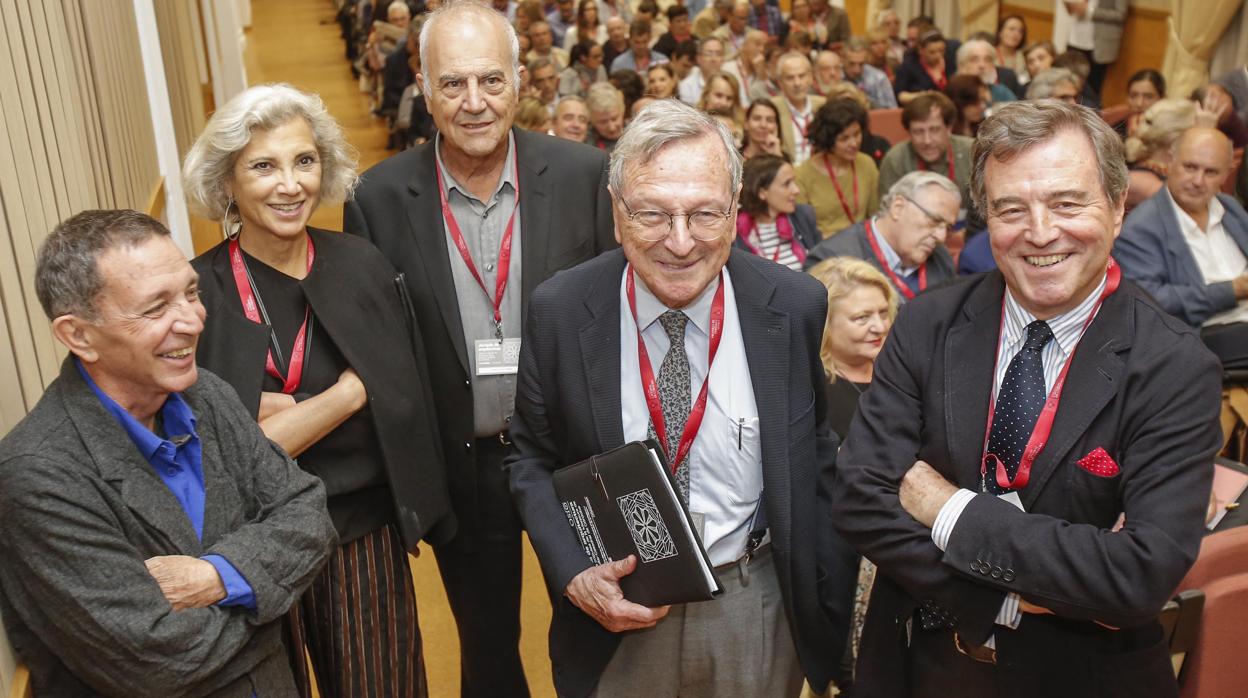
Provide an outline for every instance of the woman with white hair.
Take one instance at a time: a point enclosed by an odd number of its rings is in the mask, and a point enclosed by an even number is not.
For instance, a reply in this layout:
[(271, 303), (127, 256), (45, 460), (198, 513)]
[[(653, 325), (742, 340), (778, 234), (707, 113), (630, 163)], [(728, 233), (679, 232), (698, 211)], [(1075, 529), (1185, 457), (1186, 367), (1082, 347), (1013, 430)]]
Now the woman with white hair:
[[(341, 543), (288, 618), (290, 662), (307, 696), (305, 647), (312, 660), (321, 695), (425, 696), (426, 685), (408, 555), (422, 538), (440, 540), (454, 531), (425, 368), (412, 343), (417, 333), (400, 277), (380, 252), (364, 239), (311, 228), (307, 222), (320, 203), (347, 199), (357, 183), (354, 154), (319, 98), (281, 84), (251, 87), (217, 110), (186, 157), (183, 174), (188, 201), (199, 214), (221, 221), (226, 240), (193, 261), (208, 318), (197, 349), (197, 362), (230, 383), (270, 440), (325, 482), (328, 508)], [(208, 497), (238, 497), (230, 482), (208, 483)], [(260, 609), (277, 616), (287, 609)]]

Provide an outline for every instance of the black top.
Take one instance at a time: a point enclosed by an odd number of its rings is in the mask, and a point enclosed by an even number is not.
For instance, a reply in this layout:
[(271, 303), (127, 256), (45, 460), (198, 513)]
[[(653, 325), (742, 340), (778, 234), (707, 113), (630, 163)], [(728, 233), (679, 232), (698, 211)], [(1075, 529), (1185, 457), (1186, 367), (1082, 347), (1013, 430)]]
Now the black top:
[[(328, 509), (342, 543), (352, 540), (392, 522), (393, 507), (371, 408), (366, 406), (296, 458), (300, 468), (324, 480), (328, 498)], [(299, 280), (276, 270), (244, 252), (244, 256), (259, 296), (269, 316), (285, 362), (289, 363), (294, 342), (308, 305)], [(303, 401), (321, 393), (335, 384), (339, 375), (350, 366), (321, 324), (313, 317), (302, 378), (294, 396), (297, 401)], [(265, 371), (262, 391), (281, 392), (283, 382)], [(279, 371), (285, 372), (285, 366), (275, 358)]]
[(870, 383), (857, 383), (838, 377), (829, 383), (826, 392), (828, 400), (829, 422), (843, 442), (848, 434), (849, 428), (856, 413), (858, 401), (864, 391), (870, 387)]

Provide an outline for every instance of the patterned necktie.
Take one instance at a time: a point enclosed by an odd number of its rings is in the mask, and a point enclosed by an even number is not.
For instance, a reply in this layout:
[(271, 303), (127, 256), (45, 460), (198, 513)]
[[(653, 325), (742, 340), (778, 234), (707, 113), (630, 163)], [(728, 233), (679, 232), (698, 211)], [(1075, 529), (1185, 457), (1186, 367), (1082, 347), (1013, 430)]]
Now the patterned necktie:
[[(1003, 462), (1011, 481), (1015, 477), (1028, 440), (1047, 397), (1041, 352), (1054, 335), (1046, 322), (1037, 319), (1026, 327), (1027, 336), (1023, 347), (1010, 362), (998, 393), (987, 450)], [(990, 462), (985, 478), (988, 492), (998, 496), (1006, 491), (997, 484), (994, 463)]]
[[(657, 377), (657, 382), (666, 434), (666, 452), (669, 459), (674, 458), (691, 408), (691, 383), (690, 366), (685, 347), (685, 331), (689, 318), (682, 311), (667, 311), (658, 319), (670, 339), (670, 347), (663, 359)], [(676, 468), (675, 477), (680, 496), (687, 505), (689, 497), (689, 471), (686, 457)], [(656, 434), (652, 423), (650, 430), (652, 436)]]

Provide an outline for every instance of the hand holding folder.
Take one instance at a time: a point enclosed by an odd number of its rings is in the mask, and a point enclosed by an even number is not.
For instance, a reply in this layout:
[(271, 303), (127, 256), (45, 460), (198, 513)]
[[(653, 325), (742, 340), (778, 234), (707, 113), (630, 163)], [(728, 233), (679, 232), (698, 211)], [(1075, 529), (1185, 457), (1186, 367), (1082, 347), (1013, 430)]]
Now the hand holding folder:
[(555, 472), (554, 487), (570, 523), (594, 565), (576, 576), (565, 591), (571, 601), (609, 630), (616, 631), (650, 627), (665, 615), (669, 604), (712, 599), (723, 591), (685, 507), (680, 500), (661, 451), (653, 443), (633, 442)]

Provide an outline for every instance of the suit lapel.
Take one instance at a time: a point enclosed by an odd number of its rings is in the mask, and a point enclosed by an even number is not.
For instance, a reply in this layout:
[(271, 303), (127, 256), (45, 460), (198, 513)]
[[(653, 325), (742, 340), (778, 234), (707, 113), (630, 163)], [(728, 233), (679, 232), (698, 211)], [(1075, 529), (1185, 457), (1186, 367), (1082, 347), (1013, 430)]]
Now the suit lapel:
[(620, 332), (620, 304), (618, 286), (625, 265), (623, 252), (610, 252), (618, 257), (618, 263), (611, 265), (610, 271), (599, 276), (587, 291), (584, 302), (592, 318), (580, 332), (580, 349), (587, 382), (599, 453), (624, 444), (621, 409)]
[(437, 185), (435, 157), (436, 139), (427, 145), (416, 160), (413, 176), (408, 185), (413, 195), (406, 199), (405, 206), (408, 219), (428, 283), (433, 289), (440, 312), (463, 369), (467, 375), (470, 370), (454, 280), (451, 270), (449, 253)]
[(519, 189), (523, 197), (520, 205), (522, 270), (521, 275), (521, 304), (523, 316), (527, 316), (529, 299), (540, 281), (546, 278), (546, 265), (552, 218), (551, 208), (553, 199), (550, 178), (545, 176), (548, 164), (537, 146), (539, 137), (517, 128), (513, 130), (519, 167), (517, 176)]
[(943, 407), (946, 421), (947, 445), (954, 469), (955, 484), (979, 492), (980, 469), (989, 401), (991, 394), (997, 342), (999, 338), (1004, 282), (999, 272), (992, 272), (968, 298), (958, 323), (950, 329), (945, 346), (944, 367), (945, 398)]
[[(791, 483), (787, 452), (791, 403), (790, 386), (790, 319), (787, 313), (770, 305), (776, 287), (749, 264), (744, 252), (733, 250), (726, 267), (731, 276), (746, 357), (756, 359), (749, 362), (749, 369), (759, 420), (764, 486), (768, 502), (791, 502)], [(790, 525), (787, 514), (769, 506), (768, 521), (773, 536), (784, 542), (784, 549), (789, 549)]]
[(181, 505), (137, 449), (124, 430), (106, 410), (79, 374), (71, 356), (63, 364), (60, 377), (66, 412), (80, 435), (89, 456), (96, 465), (103, 478), (116, 488), (126, 505), (148, 528), (154, 538), (165, 541), (171, 553), (198, 555), (201, 545), (188, 517)]
[(1133, 299), (1129, 293), (1118, 291), (1104, 302), (1097, 316), (1084, 334), (1076, 349), (1049, 440), (1033, 464), (1030, 483), (1020, 492), (1024, 507), (1029, 510), (1051, 475), (1066, 458), (1078, 439), (1085, 434), (1092, 421), (1116, 395), (1125, 364), (1117, 354), (1131, 345), (1132, 307)]

